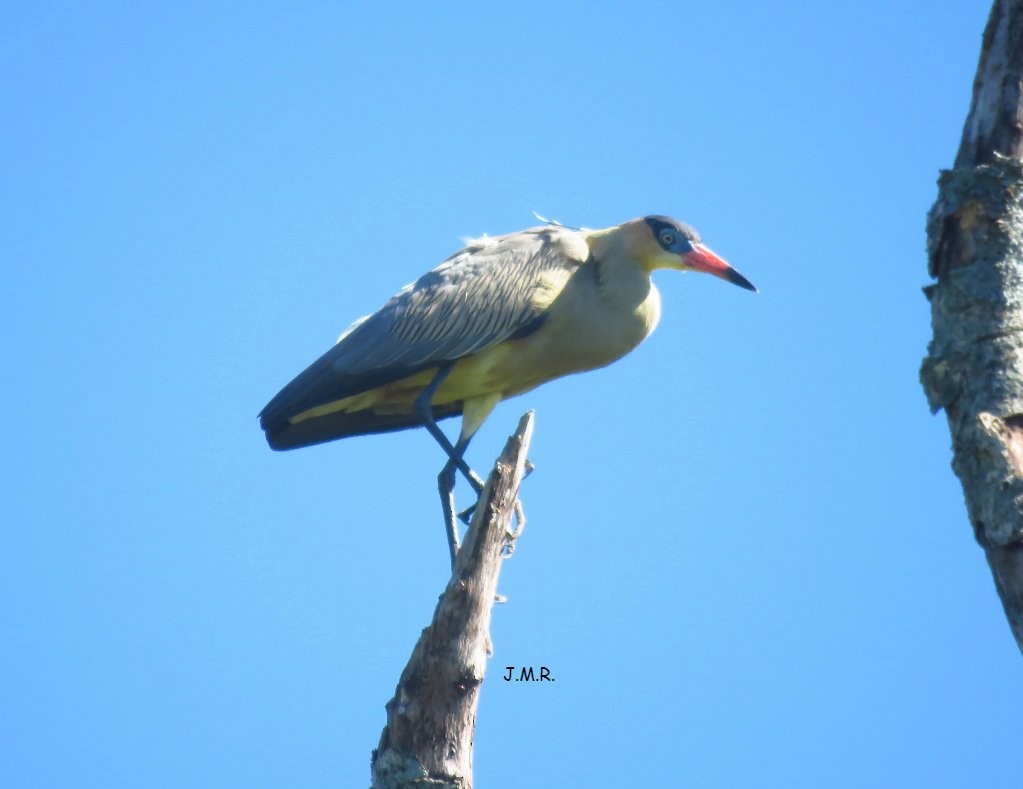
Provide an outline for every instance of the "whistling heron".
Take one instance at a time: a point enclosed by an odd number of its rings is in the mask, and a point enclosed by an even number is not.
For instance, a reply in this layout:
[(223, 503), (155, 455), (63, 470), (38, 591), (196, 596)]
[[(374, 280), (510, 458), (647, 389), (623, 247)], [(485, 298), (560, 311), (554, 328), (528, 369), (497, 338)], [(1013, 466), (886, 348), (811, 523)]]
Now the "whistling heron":
[[(453, 494), (456, 470), (461, 471), (478, 495), (483, 483), (462, 458), (471, 438), (498, 402), (558, 377), (605, 366), (633, 350), (654, 330), (660, 315), (660, 295), (650, 280), (653, 269), (702, 270), (754, 292), (756, 287), (706, 246), (692, 227), (669, 217), (650, 216), (602, 230), (575, 229), (553, 223), (502, 236), (477, 239), (405, 288), (374, 313), (354, 322), (335, 345), (280, 391), (260, 413), (261, 425), (273, 450), (290, 449), (352, 436), (425, 426), (449, 457), (438, 479), (453, 561), (458, 543)], [(453, 445), (437, 425), (437, 420), (462, 414), (459, 437)]]

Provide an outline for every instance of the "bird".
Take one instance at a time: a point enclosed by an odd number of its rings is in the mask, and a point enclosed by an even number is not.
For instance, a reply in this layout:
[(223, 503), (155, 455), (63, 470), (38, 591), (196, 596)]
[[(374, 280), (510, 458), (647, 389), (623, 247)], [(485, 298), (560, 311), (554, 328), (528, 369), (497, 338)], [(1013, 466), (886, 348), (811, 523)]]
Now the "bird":
[[(560, 377), (606, 366), (632, 351), (652, 333), (661, 315), (661, 298), (650, 277), (656, 269), (705, 272), (756, 293), (754, 284), (704, 244), (694, 227), (671, 217), (653, 214), (603, 229), (574, 228), (537, 216), (544, 224), (504, 235), (478, 237), (399, 292), (375, 312), (350, 324), (334, 345), (282, 388), (259, 413), (260, 424), (272, 450), (288, 450), (349, 437), (425, 427), (448, 457), (437, 478), (452, 563), (459, 547), (454, 504), (455, 472), (462, 473), (478, 496), (484, 484), (463, 458), (470, 441), (498, 403)], [(461, 415), (462, 420), (457, 439), (452, 442), (436, 422)]]

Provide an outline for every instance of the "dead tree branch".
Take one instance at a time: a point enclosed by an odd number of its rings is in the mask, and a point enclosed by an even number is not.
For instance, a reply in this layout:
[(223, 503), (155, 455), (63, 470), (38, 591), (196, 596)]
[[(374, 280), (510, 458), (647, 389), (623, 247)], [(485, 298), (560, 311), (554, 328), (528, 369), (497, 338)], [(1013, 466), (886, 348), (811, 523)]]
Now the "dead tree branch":
[(436, 608), (432, 623), (424, 630), (399, 681), (394, 697), (386, 704), (387, 723), (372, 759), (373, 789), (472, 789), (472, 747), (479, 693), (490, 649), (489, 626), (503, 555), (512, 537), (509, 528), (524, 470), (533, 427), (533, 412), (526, 413), (508, 442), (486, 484), (448, 584)]
[(973, 531), (985, 553), (1017, 644), (1023, 649), (1023, 160), (1023, 0), (996, 0), (985, 31), (971, 106), (953, 171), (943, 171), (939, 179), (939, 196), (928, 217), (928, 246), (930, 273), (938, 282), (925, 289), (932, 308), (933, 339), (920, 374), (932, 411), (945, 410), (953, 440), (953, 467), (962, 484)]

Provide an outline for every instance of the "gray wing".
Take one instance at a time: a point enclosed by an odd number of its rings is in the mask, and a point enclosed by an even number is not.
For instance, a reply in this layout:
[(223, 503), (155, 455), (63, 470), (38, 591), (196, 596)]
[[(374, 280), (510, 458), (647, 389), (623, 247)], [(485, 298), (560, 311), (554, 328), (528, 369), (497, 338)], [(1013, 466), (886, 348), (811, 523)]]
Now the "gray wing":
[(511, 338), (525, 337), (543, 323), (544, 313), (534, 305), (534, 294), (543, 284), (545, 274), (555, 270), (574, 270), (584, 262), (589, 252), (581, 235), (565, 227), (540, 227), (508, 235), (476, 240), (391, 298), (381, 309), (354, 325), (339, 339), (338, 343), (293, 380), (259, 414), (268, 436), (285, 425), (288, 419), (311, 408), (369, 390), (480, 351)]

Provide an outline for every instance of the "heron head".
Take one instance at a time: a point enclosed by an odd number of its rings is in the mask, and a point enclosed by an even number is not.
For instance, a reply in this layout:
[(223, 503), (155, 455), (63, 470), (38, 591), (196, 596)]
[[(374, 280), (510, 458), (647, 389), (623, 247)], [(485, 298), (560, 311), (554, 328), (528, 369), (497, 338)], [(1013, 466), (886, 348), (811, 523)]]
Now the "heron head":
[(753, 284), (724, 260), (703, 244), (697, 231), (689, 225), (669, 217), (654, 215), (636, 221), (645, 227), (646, 233), (641, 233), (644, 237), (640, 242), (642, 249), (639, 257), (651, 268), (672, 268), (678, 270), (693, 270), (711, 274), (752, 291), (758, 290)]

